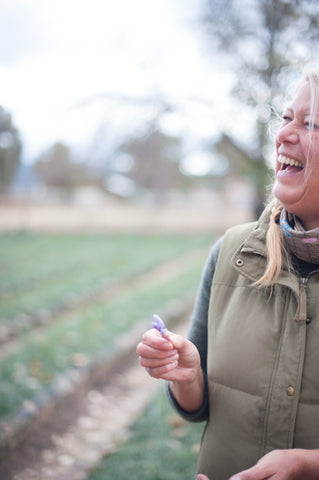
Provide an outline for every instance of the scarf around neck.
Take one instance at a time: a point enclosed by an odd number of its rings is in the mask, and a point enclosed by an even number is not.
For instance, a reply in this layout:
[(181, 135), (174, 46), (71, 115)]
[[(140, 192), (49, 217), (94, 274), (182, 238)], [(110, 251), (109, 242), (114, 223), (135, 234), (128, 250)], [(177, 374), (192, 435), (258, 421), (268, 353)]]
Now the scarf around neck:
[(297, 257), (305, 262), (317, 264), (319, 263), (319, 227), (308, 231), (305, 230), (300, 221), (295, 215), (283, 209), (280, 216), (280, 226), (284, 233), (285, 244), (289, 251)]

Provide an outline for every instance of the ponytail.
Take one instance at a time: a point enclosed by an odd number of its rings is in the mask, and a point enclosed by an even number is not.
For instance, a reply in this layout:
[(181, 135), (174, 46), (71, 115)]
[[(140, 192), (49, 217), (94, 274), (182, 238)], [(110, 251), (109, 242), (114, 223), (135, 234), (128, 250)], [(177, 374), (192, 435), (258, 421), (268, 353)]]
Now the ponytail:
[(277, 280), (281, 270), (284, 250), (282, 246), (282, 231), (279, 222), (281, 212), (283, 208), (282, 204), (276, 199), (274, 199), (271, 204), (270, 224), (269, 225), (266, 238), (267, 258), (267, 264), (263, 276), (255, 282), (254, 285), (260, 287), (266, 287), (273, 286)]

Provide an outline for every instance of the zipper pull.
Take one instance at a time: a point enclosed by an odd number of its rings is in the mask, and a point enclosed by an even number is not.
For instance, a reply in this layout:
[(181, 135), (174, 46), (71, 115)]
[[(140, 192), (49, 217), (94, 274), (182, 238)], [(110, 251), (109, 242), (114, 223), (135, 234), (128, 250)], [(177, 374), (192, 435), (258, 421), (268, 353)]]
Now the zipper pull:
[(308, 279), (306, 278), (302, 278), (300, 279), (299, 298), (299, 302), (298, 309), (296, 315), (295, 320), (301, 323), (302, 322), (306, 322), (307, 320), (307, 287)]

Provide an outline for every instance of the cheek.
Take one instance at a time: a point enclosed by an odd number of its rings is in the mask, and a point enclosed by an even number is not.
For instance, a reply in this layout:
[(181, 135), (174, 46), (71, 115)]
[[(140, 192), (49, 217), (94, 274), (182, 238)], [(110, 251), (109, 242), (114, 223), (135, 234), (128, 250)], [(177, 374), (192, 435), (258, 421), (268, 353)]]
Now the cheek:
[(275, 145), (277, 152), (279, 148), (281, 144), (281, 142), (279, 141), (280, 131), (281, 130), (279, 130), (276, 135), (275, 140)]
[(319, 132), (318, 134), (310, 135), (309, 136), (304, 142), (305, 150), (306, 152), (306, 156), (312, 161), (319, 161)]
[(278, 155), (278, 150), (281, 144), (278, 141), (276, 137), (276, 150), (273, 154), (273, 158), (275, 171), (276, 175), (277, 173), (280, 169), (281, 168), (281, 164), (278, 162), (278, 158), (279, 154)]
[(313, 180), (311, 181), (319, 183), (319, 143), (317, 146), (313, 144), (310, 148), (308, 153), (307, 166), (307, 174), (308, 180)]
[(319, 199), (319, 159), (315, 162), (311, 162), (310, 168), (307, 169), (305, 180), (305, 190), (304, 195), (309, 203), (310, 201), (309, 208), (313, 208), (318, 209)]

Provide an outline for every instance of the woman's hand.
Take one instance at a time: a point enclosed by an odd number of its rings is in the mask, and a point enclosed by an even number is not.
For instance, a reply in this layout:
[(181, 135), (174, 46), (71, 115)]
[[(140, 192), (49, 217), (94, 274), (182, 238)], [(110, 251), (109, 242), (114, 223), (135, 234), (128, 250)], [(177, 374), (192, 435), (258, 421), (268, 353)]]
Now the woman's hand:
[(175, 398), (182, 408), (188, 411), (195, 411), (202, 405), (204, 392), (204, 382), (200, 364), (200, 356), (196, 347), (193, 343), (181, 336), (169, 332), (169, 340), (164, 339), (157, 330), (151, 329), (144, 334), (142, 340), (137, 347), (137, 353), (140, 358), (140, 363), (152, 377), (166, 380), (171, 382), (170, 387)]
[(196, 376), (200, 367), (200, 359), (198, 351), (193, 343), (181, 336), (169, 332), (169, 340), (164, 339), (157, 330), (151, 329), (144, 334), (142, 340), (137, 347), (137, 353), (140, 358), (140, 363), (152, 377), (172, 381), (193, 381)]
[(257, 464), (251, 468), (232, 476), (230, 480), (268, 480), (272, 479), (277, 480), (314, 480), (319, 479), (319, 450), (289, 449), (291, 450), (274, 450), (267, 454), (259, 460)]

